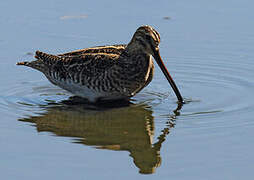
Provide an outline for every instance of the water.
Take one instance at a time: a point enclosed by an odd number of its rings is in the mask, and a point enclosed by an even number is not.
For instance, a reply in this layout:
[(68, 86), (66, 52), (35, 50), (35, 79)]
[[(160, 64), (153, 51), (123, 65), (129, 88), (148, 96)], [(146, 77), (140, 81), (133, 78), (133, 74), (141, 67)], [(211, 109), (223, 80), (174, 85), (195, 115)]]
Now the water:
[[(0, 134), (1, 179), (113, 179), (253, 179), (253, 145), (254, 125), (253, 121), (254, 109), (253, 95), (254, 85), (254, 62), (254, 45), (253, 2), (249, 0), (237, 1), (168, 1), (130, 1), (122, 2), (118, 1), (92, 2), (78, 1), (74, 2), (50, 1), (4, 1), (0, 2), (0, 23), (1, 27), (0, 46), (0, 113), (1, 117)], [(28, 68), (15, 66), (16, 61), (33, 59), (33, 52), (38, 49), (55, 54), (97, 45), (127, 43), (136, 29), (143, 24), (151, 25), (160, 32), (162, 41), (160, 45), (161, 55), (184, 97), (189, 102), (177, 110), (176, 98), (158, 67), (156, 66), (155, 76), (151, 84), (133, 98), (128, 106), (110, 107), (96, 107), (84, 104), (70, 104), (71, 94), (52, 85), (40, 73)]]

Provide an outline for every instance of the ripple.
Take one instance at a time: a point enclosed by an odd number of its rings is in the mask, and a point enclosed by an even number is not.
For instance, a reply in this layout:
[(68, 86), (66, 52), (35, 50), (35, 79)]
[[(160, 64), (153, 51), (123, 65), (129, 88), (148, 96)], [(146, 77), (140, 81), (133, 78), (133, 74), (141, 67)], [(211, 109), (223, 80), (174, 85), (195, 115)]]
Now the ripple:
[[(254, 91), (254, 83), (252, 79), (254, 76), (254, 65), (245, 61), (233, 61), (229, 59), (207, 58), (197, 57), (188, 58), (190, 62), (188, 63), (184, 62), (186, 58), (176, 57), (178, 58), (171, 58), (170, 60), (177, 70), (174, 73), (180, 81), (182, 93), (186, 98), (190, 99), (190, 103), (183, 108), (181, 115), (181, 119), (192, 119), (196, 121), (196, 123), (200, 123), (198, 127), (235, 127), (240, 126), (253, 125), (251, 114), (254, 109), (253, 93)], [(179, 59), (185, 59), (182, 63)]]
[(41, 107), (46, 106), (50, 103), (59, 101), (68, 97), (69, 96), (65, 91), (47, 83), (48, 82), (41, 82), (22, 82), (12, 87), (7, 87), (9, 88), (4, 91), (5, 93), (6, 91), (5, 96), (0, 96), (0, 104), (1, 108), (6, 109), (4, 110), (10, 113), (8, 114), (13, 114), (20, 115), (29, 113), (36, 113), (42, 111)]
[[(11, 114), (15, 114), (19, 116), (36, 114), (44, 111), (46, 107), (58, 105), (72, 97), (73, 95), (64, 90), (51, 84), (47, 81), (41, 81), (39, 82), (21, 82), (9, 88), (3, 91), (6, 92), (4, 96), (0, 96), (0, 107), (7, 113)], [(131, 100), (131, 104), (132, 103), (139, 105), (144, 105), (148, 107), (154, 107), (161, 104), (164, 100), (168, 98), (169, 94), (168, 92), (165, 93), (145, 90), (140, 93)]]

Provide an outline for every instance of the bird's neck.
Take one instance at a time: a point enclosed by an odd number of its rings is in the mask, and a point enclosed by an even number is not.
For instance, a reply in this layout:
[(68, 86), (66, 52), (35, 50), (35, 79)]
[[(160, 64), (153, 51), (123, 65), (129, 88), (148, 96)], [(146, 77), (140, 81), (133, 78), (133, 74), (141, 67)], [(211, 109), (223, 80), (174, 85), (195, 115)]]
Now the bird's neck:
[(136, 60), (141, 56), (146, 57), (150, 57), (150, 55), (145, 51), (143, 46), (138, 43), (131, 41), (126, 47), (122, 54), (123, 60), (130, 61), (131, 59)]
[(140, 53), (144, 54), (145, 52), (144, 47), (139, 43), (135, 41), (132, 41), (126, 46), (125, 51), (131, 54), (136, 54)]

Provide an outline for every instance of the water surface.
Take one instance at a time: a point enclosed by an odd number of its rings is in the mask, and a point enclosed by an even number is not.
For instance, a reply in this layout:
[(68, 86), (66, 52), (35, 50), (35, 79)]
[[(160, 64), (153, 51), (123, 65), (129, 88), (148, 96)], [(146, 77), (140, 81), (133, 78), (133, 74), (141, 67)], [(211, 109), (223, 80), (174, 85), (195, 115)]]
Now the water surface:
[[(253, 142), (254, 130), (253, 116), (254, 112), (254, 70), (254, 45), (253, 2), (249, 0), (237, 1), (161, 1), (128, 1), (124, 2), (116, 1), (94, 2), (78, 1), (74, 2), (50, 1), (13, 1), (0, 2), (0, 23), (1, 27), (0, 48), (0, 113), (1, 117), (0, 130), (1, 179), (113, 179), (224, 179), (252, 179), (254, 158), (253, 154), (254, 146)], [(99, 107), (78, 102), (67, 92), (49, 83), (43, 75), (31, 69), (14, 65), (17, 61), (33, 59), (33, 54), (36, 49), (55, 54), (92, 46), (110, 44), (127, 43), (137, 28), (145, 23), (151, 25), (161, 33), (161, 56), (188, 103), (181, 108), (177, 106), (176, 98), (158, 67), (156, 66), (155, 76), (151, 84), (126, 104)]]

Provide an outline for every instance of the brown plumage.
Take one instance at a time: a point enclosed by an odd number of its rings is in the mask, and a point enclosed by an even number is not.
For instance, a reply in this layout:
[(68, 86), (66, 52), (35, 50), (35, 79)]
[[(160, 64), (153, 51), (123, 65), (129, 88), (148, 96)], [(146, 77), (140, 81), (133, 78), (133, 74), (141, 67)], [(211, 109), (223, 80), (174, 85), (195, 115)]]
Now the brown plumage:
[(160, 57), (158, 46), (160, 42), (160, 37), (159, 33), (149, 26), (142, 26), (138, 28), (129, 44), (124, 45), (101, 46), (77, 50), (72, 52), (56, 55), (52, 55), (37, 51), (35, 57), (37, 60), (29, 62), (20, 62), (16, 65), (24, 65), (39, 70), (47, 77), (50, 82), (74, 94), (85, 98), (92, 102), (101, 100), (128, 99), (136, 94), (151, 82), (154, 70), (154, 65), (151, 56), (153, 56), (157, 62), (173, 88), (178, 98), (179, 102), (184, 102), (177, 88), (165, 67)]

